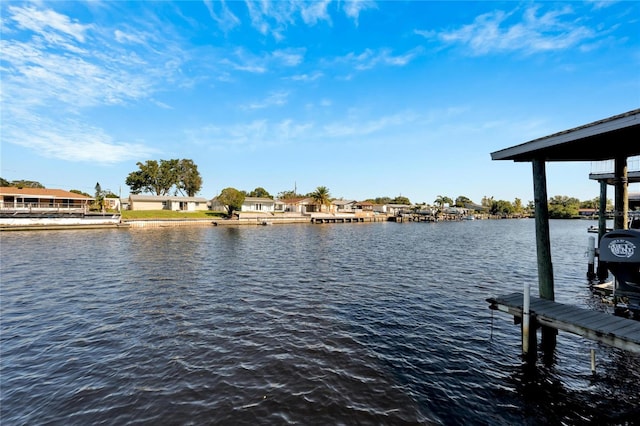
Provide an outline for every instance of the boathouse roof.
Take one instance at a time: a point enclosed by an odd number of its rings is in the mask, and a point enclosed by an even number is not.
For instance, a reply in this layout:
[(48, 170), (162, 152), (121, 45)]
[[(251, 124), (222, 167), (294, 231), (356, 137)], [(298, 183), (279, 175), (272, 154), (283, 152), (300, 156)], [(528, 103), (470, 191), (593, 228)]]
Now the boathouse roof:
[(596, 161), (609, 160), (621, 157), (629, 157), (640, 154), (640, 122), (640, 108), (631, 111), (560, 132), (491, 153), (492, 160), (512, 160), (518, 162), (523, 162), (536, 160), (553, 161)]

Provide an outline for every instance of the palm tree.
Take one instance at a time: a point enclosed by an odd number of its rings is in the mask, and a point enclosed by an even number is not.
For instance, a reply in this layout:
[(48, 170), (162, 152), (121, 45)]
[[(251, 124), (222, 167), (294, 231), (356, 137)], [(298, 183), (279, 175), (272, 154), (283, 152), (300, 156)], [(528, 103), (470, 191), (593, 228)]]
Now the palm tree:
[(329, 189), (324, 186), (318, 186), (314, 192), (310, 194), (315, 204), (319, 206), (319, 211), (322, 211), (322, 205), (329, 206), (330, 204), (330, 196)]

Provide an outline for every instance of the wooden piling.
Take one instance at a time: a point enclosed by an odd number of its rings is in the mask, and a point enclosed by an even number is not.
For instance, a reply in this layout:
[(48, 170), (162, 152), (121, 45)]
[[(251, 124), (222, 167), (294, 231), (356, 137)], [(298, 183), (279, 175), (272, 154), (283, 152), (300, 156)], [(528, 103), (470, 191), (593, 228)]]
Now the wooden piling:
[[(549, 222), (548, 201), (546, 183), (546, 172), (545, 161), (539, 158), (532, 161), (534, 190), (535, 219), (538, 274), (539, 296), (544, 299), (552, 301), (555, 299), (554, 292), (554, 287), (553, 270), (551, 256)], [(557, 332), (553, 329), (543, 326), (541, 329), (543, 350), (545, 354), (552, 354), (555, 348)]]

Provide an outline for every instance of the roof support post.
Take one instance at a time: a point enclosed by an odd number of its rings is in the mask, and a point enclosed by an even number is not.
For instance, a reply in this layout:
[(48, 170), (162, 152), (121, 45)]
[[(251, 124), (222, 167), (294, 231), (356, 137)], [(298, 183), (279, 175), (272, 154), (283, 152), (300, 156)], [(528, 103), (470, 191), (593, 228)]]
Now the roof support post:
[(598, 240), (597, 242), (598, 246), (603, 236), (606, 232), (606, 224), (607, 192), (607, 180), (603, 179), (599, 181), (600, 187), (599, 208), (598, 225)]
[(614, 229), (627, 229), (628, 219), (628, 181), (627, 158), (623, 156), (615, 158), (615, 176), (614, 180), (615, 192), (615, 206)]
[[(599, 256), (599, 246), (602, 238), (606, 232), (606, 223), (607, 217), (606, 213), (607, 203), (607, 183), (606, 179), (599, 180), (600, 186), (599, 212), (598, 223), (599, 221), (598, 233), (598, 240), (596, 246), (598, 249), (598, 254)], [(599, 257), (598, 255), (598, 259), (597, 275), (600, 283), (604, 283), (608, 276), (608, 270), (605, 262), (601, 261)]]
[[(539, 294), (541, 298), (554, 301), (554, 282), (551, 256), (549, 222), (548, 201), (546, 183), (546, 165), (543, 159), (537, 158), (532, 161), (534, 192), (535, 216), (537, 256), (539, 289)], [(557, 330), (544, 326), (541, 329), (541, 343), (543, 350), (545, 364), (552, 365), (557, 339)]]
[(554, 288), (553, 271), (551, 257), (548, 204), (546, 182), (546, 168), (545, 161), (541, 159), (532, 160), (534, 191), (535, 217), (538, 275), (539, 289), (539, 294), (541, 298), (549, 300), (554, 300)]

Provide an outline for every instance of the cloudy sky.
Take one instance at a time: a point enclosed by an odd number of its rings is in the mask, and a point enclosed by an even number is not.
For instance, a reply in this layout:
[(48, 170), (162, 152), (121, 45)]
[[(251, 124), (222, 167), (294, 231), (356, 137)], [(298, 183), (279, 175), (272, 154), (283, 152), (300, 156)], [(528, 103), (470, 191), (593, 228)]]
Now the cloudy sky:
[[(483, 198), (533, 200), (530, 164), (490, 161), (491, 152), (640, 107), (640, 1), (537, 2), (265, 1), (207, 1), (1, 2), (1, 176), (8, 180), (37, 180), (49, 188), (79, 189), (92, 194), (96, 183), (116, 193), (129, 194), (124, 180), (140, 161), (179, 158), (193, 159), (205, 181), (199, 195), (210, 199), (227, 186), (249, 191), (262, 186), (272, 194), (296, 188), (302, 194), (326, 185), (334, 197), (357, 199), (404, 195), (414, 202), (433, 202), (438, 195), (468, 197), (477, 202)], [(548, 195), (569, 195), (585, 200), (599, 196), (599, 184), (588, 179), (591, 163), (548, 164)]]

